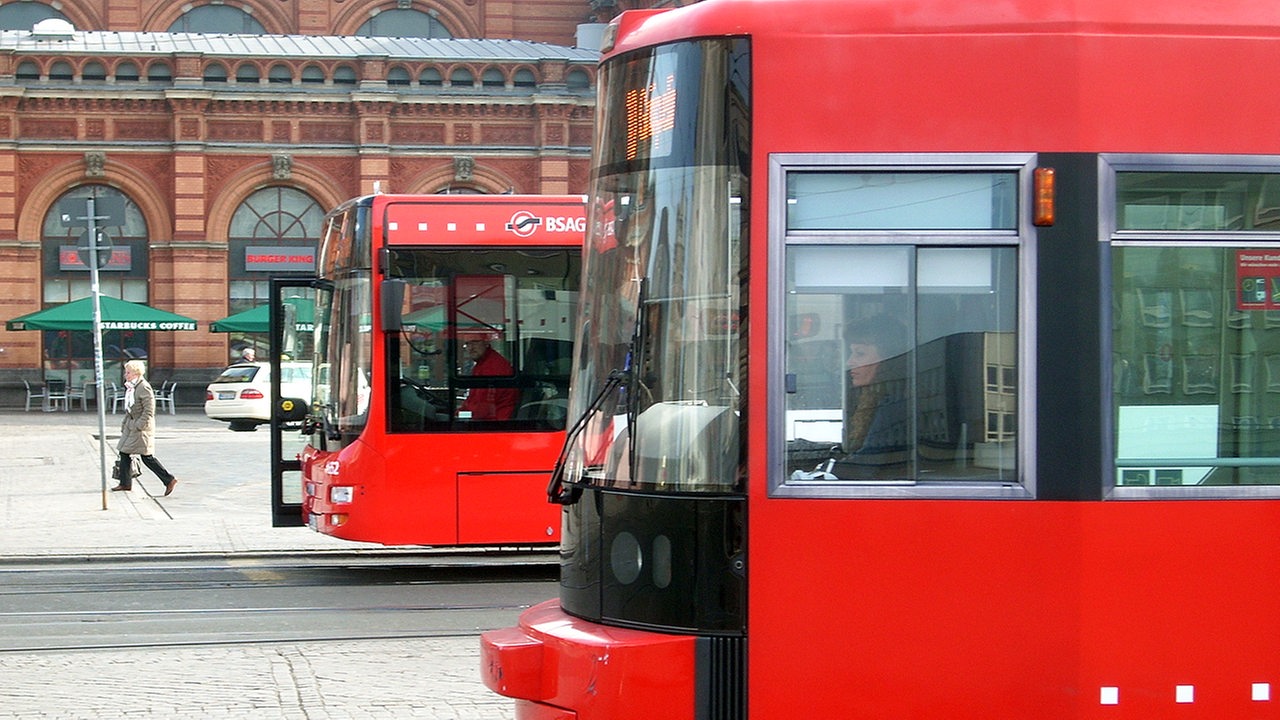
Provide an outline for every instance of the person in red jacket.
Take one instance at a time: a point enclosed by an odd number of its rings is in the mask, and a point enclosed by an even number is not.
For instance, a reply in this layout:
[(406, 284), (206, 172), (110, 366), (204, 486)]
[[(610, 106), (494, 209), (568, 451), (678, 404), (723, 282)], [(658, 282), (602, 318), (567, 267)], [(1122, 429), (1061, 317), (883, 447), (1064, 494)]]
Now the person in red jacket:
[[(519, 400), (519, 390), (515, 388), (472, 388), (459, 408), (461, 417), (469, 417), (474, 420), (505, 420), (513, 417)], [(469, 374), (473, 376), (514, 376), (514, 369), (510, 362), (493, 348), (488, 338), (478, 338), (463, 343), (464, 357), (473, 364)]]

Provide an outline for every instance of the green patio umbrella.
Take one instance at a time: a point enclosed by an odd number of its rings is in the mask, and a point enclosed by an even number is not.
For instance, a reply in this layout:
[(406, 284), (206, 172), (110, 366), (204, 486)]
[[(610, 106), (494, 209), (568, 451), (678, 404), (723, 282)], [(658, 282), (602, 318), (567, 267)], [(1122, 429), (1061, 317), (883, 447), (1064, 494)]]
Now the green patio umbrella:
[[(269, 305), (263, 304), (242, 312), (234, 314), (213, 322), (209, 327), (210, 332), (268, 333), (269, 329)], [(314, 302), (308, 299), (289, 298), (285, 301), (295, 306), (295, 329), (300, 332), (312, 331), (314, 326)]]
[[(196, 321), (191, 318), (155, 308), (147, 305), (125, 301), (107, 296), (100, 296), (102, 330), (127, 330), (196, 331)], [(93, 300), (91, 296), (28, 314), (6, 321), (6, 329), (11, 331), (42, 330), (93, 331)]]

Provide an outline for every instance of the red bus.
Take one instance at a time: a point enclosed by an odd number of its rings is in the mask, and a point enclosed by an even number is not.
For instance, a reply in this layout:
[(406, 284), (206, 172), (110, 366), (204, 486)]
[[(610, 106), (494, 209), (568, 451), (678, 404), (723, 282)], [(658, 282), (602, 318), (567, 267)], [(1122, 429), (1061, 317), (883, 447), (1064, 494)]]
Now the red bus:
[[(273, 281), (274, 333), (281, 343), (275, 359), (304, 352), (283, 329), (297, 326), (283, 318), (294, 305), (280, 300), (302, 288), (315, 297), (312, 366), (313, 398), (283, 399), (303, 420), (301, 453), (276, 442), (273, 502), (276, 525), (306, 522), (314, 530), (340, 538), (392, 545), (468, 546), (553, 544), (559, 541), (559, 513), (545, 501), (545, 488), (564, 436), (585, 222), (583, 196), (374, 195), (349, 200), (325, 216), (317, 278)], [(289, 467), (281, 458), (291, 454), (299, 458)], [(278, 420), (272, 427), (278, 437), (285, 426)]]
[(1236, 1), (1024, 0), (990, 3), (937, 0), (709, 0), (670, 11), (625, 13), (610, 27), (602, 57), (585, 269), (589, 278), (570, 403), (570, 442), (550, 494), (565, 505), (560, 596), (482, 638), (484, 681), (514, 699), (521, 720), (864, 718), (1248, 718), (1280, 715), (1280, 93), (1263, 89), (1280, 60), (1280, 4)]

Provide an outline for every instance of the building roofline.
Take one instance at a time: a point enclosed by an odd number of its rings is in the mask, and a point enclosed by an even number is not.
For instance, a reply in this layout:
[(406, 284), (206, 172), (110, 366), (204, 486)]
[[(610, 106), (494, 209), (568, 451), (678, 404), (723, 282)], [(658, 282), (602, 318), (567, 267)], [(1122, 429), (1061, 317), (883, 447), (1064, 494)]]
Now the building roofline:
[(561, 60), (572, 63), (595, 64), (599, 56), (598, 51), (516, 39), (446, 39), (347, 36), (81, 31), (53, 38), (39, 36), (30, 31), (0, 31), (0, 51), (18, 55), (29, 54), (161, 56), (190, 55), (241, 57), (334, 59), (379, 57), (391, 60), (457, 60), (504, 62), (530, 62)]

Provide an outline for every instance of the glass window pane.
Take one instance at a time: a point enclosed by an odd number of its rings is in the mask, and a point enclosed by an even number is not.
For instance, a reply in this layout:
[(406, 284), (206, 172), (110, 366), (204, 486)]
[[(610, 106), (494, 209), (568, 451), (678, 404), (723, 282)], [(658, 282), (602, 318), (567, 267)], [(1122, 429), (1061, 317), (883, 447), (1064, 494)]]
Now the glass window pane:
[(35, 24), (43, 20), (53, 18), (66, 19), (63, 14), (43, 3), (29, 2), (9, 2), (0, 7), (0, 30), (10, 30), (31, 31)]
[(323, 218), (323, 211), (318, 203), (306, 193), (298, 189), (282, 186), (274, 186), (257, 191), (249, 196), (233, 215), (229, 234), (230, 238), (275, 239), (318, 239)]
[(397, 250), (393, 274), (407, 283), (401, 315), (402, 329), (388, 352), (401, 371), (390, 379), (390, 426), (393, 431), (412, 432), (464, 429), (467, 424), (504, 422), (510, 429), (561, 430), (565, 427), (581, 258), (577, 251), (497, 249), (486, 251), (476, 248), (465, 251), (412, 249)]
[(987, 173), (983, 172), (802, 172), (789, 174), (787, 184), (787, 226), (789, 230), (1010, 230), (1017, 228), (1017, 174), (1012, 172)]
[(147, 69), (147, 78), (149, 82), (168, 82), (172, 80), (172, 72), (170, 67), (164, 62), (153, 62)]
[(388, 71), (387, 80), (387, 84), (395, 86), (407, 86), (411, 84), (411, 77), (408, 70), (402, 67), (393, 67)]
[(1227, 485), (1280, 484), (1276, 432), (1280, 427), (1280, 253), (1272, 249), (1149, 246), (1113, 248), (1113, 408), (1116, 433), (1117, 485)]
[(354, 34), (358, 36), (381, 36), (435, 38), (449, 38), (453, 36), (446, 27), (430, 14), (420, 10), (408, 8), (396, 8), (379, 12), (359, 27)]
[(191, 8), (169, 27), (168, 32), (181, 33), (264, 34), (266, 30), (254, 17), (243, 9), (218, 3)]
[(1117, 174), (1117, 228), (1121, 230), (1221, 231), (1280, 230), (1280, 174), (1211, 172), (1122, 172)]
[(309, 65), (302, 70), (301, 81), (308, 84), (323, 84), (325, 80), (323, 69), (313, 65)]
[(333, 76), (333, 83), (343, 85), (353, 85), (357, 83), (357, 78), (355, 70), (349, 66), (344, 65), (335, 68)]
[(791, 481), (910, 482), (1015, 482), (1017, 337), (1017, 251), (1013, 248), (882, 246), (791, 246), (787, 250), (786, 439), (788, 443), (788, 471)]

